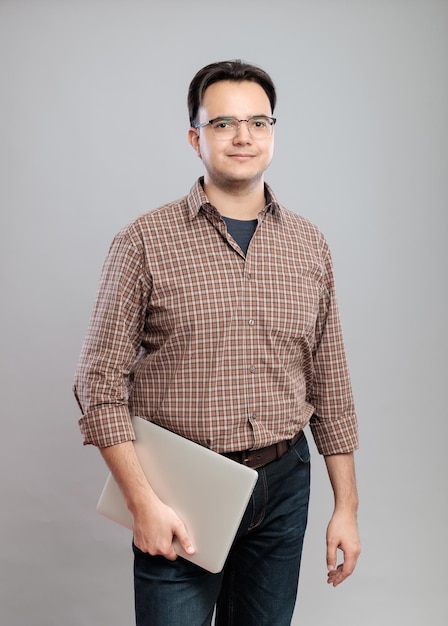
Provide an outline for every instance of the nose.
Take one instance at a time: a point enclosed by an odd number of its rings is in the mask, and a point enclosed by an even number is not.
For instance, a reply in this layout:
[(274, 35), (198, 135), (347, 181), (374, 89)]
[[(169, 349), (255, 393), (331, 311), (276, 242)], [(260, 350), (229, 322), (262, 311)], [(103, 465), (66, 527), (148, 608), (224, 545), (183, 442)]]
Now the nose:
[(248, 120), (243, 120), (239, 122), (239, 126), (234, 139), (234, 143), (252, 143), (253, 138), (249, 130), (248, 124)]

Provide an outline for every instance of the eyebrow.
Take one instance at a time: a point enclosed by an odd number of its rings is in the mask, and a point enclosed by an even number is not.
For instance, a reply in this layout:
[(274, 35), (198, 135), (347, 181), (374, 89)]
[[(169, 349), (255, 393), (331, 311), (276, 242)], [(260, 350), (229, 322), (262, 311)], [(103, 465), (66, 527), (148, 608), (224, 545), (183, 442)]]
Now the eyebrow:
[[(217, 115), (214, 117), (210, 119), (240, 119), (235, 115)], [(271, 117), (273, 116), (265, 113), (261, 113), (259, 114), (255, 114), (251, 115), (247, 118), (241, 118), (244, 119), (249, 119), (259, 117)]]

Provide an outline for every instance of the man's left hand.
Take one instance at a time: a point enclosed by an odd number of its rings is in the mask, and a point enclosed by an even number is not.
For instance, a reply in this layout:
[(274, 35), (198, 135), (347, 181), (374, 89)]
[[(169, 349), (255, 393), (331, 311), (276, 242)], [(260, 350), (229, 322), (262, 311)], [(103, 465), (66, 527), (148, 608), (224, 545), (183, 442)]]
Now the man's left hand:
[[(351, 512), (343, 512), (335, 511), (331, 519), (327, 529), (327, 558), (328, 576), (327, 583), (336, 587), (352, 574), (355, 568), (361, 549), (356, 515)], [(337, 566), (337, 553), (338, 549), (342, 551), (344, 558), (342, 563)]]

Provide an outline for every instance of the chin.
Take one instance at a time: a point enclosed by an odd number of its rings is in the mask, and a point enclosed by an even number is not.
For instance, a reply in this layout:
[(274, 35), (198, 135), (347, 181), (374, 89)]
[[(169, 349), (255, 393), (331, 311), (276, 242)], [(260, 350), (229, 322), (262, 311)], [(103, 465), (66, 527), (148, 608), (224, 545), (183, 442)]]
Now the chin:
[(231, 182), (245, 182), (249, 183), (258, 181), (263, 177), (264, 171), (244, 171), (239, 171), (223, 172), (220, 177), (221, 179), (225, 179)]

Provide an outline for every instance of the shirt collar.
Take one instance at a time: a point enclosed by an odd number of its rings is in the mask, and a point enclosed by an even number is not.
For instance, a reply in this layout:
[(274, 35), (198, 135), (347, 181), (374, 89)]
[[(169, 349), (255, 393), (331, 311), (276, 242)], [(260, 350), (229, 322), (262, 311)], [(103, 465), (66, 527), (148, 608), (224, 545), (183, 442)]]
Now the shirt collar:
[[(200, 177), (195, 183), (191, 189), (189, 194), (187, 197), (187, 202), (190, 220), (194, 220), (202, 208), (210, 210), (212, 206), (205, 193), (203, 187), (203, 177)], [(281, 219), (284, 210), (278, 202), (272, 189), (265, 182), (266, 212), (271, 214)]]

